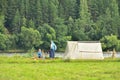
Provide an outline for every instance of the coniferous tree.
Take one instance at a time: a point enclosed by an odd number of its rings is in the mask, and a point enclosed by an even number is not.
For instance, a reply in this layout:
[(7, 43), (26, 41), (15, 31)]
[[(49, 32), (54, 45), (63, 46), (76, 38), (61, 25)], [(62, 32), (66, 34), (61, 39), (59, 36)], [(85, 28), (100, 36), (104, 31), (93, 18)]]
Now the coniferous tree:
[(57, 7), (58, 9), (58, 1), (56, 0), (57, 1), (53, 0), (48, 0), (49, 4), (48, 7), (48, 11), (49, 15), (48, 13), (49, 17), (49, 23), (52, 27), (53, 26), (55, 25), (53, 24), (56, 18), (58, 18), (58, 12)]
[(34, 15), (35, 17), (35, 24), (37, 27), (43, 23), (42, 18), (42, 9), (41, 2), (40, 1), (42, 0), (36, 0), (36, 6), (35, 7), (36, 15)]
[(30, 20), (29, 21), (27, 27), (32, 28), (36, 29), (35, 28), (35, 24), (32, 19)]
[[(14, 45), (15, 46), (11, 48), (19, 47), (20, 43), (17, 47), (17, 45), (19, 42), (18, 34), (15, 33), (21, 33), (21, 26), (26, 26), (24, 27), (35, 29), (35, 30), (40, 28), (42, 30), (38, 31), (42, 34), (43, 33), (41, 36), (47, 36), (42, 38), (44, 44), (44, 40), (46, 44), (44, 46), (47, 44), (48, 45), (50, 41), (51, 40), (48, 39), (53, 39), (53, 37), (51, 38), (52, 32), (49, 31), (55, 31), (56, 35), (55, 34), (56, 38), (54, 38), (55, 41), (59, 47), (65, 46), (66, 45), (61, 45), (61, 43), (65, 44), (65, 41), (70, 40), (70, 37), (72, 37), (72, 40), (99, 40), (105, 36), (108, 36), (112, 34), (116, 36), (120, 39), (120, 13), (120, 1), (118, 0), (33, 0), (0, 0), (0, 33), (8, 36), (7, 34), (11, 34), (9, 35), (9, 39), (13, 42), (10, 43)], [(47, 24), (47, 28), (46, 26), (45, 24)], [(49, 30), (45, 30), (47, 29), (51, 29)], [(47, 35), (43, 35), (45, 34), (49, 34)], [(43, 45), (42, 43), (41, 47)]]
[[(25, 10), (26, 6), (25, 1), (27, 0), (20, 0), (18, 4), (21, 6), (18, 7), (19, 9), (20, 14), (23, 18), (25, 15), (26, 8)], [(22, 4), (19, 4), (20, 3)]]
[(118, 5), (117, 0), (110, 0), (110, 5), (109, 3), (110, 7), (111, 14), (112, 20), (112, 24), (111, 24), (113, 32), (113, 34), (118, 36), (118, 30), (120, 25), (119, 21), (120, 21), (119, 11), (118, 7), (119, 9)]
[(0, 0), (0, 12), (5, 15), (6, 14), (7, 4), (7, 0)]
[(68, 35), (70, 35), (71, 36), (74, 30), (75, 26), (74, 23), (75, 25), (73, 18), (70, 16), (67, 22), (68, 30)]
[(5, 19), (4, 15), (1, 15), (0, 13), (0, 33), (4, 34), (8, 33), (8, 32), (4, 25)]
[(12, 22), (13, 29), (12, 27), (13, 34), (14, 33), (19, 33), (20, 32), (21, 24), (21, 17), (19, 11), (17, 10)]
[(117, 30), (119, 25), (119, 21), (118, 23), (119, 19), (118, 5), (116, 2), (116, 0), (110, 0), (106, 1), (107, 5), (105, 4), (103, 4), (107, 7), (105, 13), (105, 14), (100, 15), (98, 22), (99, 23), (101, 24), (98, 24), (99, 27), (102, 31), (102, 36), (104, 37), (106, 35), (112, 35), (110, 34), (118, 35), (118, 30)]
[(79, 12), (80, 14), (79, 10), (80, 12), (80, 6), (79, 8), (80, 4), (80, 0), (76, 0), (75, 9), (75, 18), (77, 19), (80, 17)]
[(87, 0), (80, 0), (80, 13), (79, 11), (80, 16), (80, 20), (83, 20), (84, 22), (84, 24), (90, 23), (90, 13), (88, 9)]
[(49, 15), (48, 8), (48, 3), (49, 5), (48, 0), (41, 0), (42, 12), (42, 21), (45, 23), (49, 23), (49, 16), (48, 13)]
[[(75, 34), (79, 35), (79, 37), (80, 37), (80, 35), (83, 35), (86, 36), (85, 38), (82, 39), (81, 38), (78, 38), (78, 40), (88, 40), (89, 38), (88, 38), (88, 33), (92, 29), (90, 28), (91, 27), (92, 22), (90, 18), (91, 15), (90, 14), (89, 10), (88, 10), (87, 0), (80, 0), (80, 11), (79, 11), (80, 18), (78, 20), (76, 20), (76, 23), (75, 22), (76, 26), (78, 26), (78, 29), (76, 29)], [(79, 32), (81, 32), (80, 34)], [(79, 30), (78, 30), (79, 29)], [(77, 37), (76, 38), (77, 38)]]
[(35, 4), (36, 0), (35, 1), (29, 0), (29, 4), (30, 4), (28, 9), (29, 11), (29, 19), (32, 19), (34, 22), (35, 18), (34, 16), (36, 15), (36, 13), (35, 9), (36, 3)]
[(22, 21), (21, 26), (23, 26), (27, 27), (27, 20), (24, 16), (21, 21), (21, 23)]
[(16, 13), (17, 8), (16, 4), (16, 0), (10, 0), (12, 1), (8, 0), (7, 3), (7, 11), (5, 17), (6, 15), (5, 19), (6, 17), (6, 21), (5, 25), (9, 31), (10, 32), (12, 33), (13, 31), (12, 32), (13, 28), (12, 24), (11, 24)]
[(46, 50), (47, 50), (51, 47), (48, 46), (50, 46), (50, 42), (51, 40), (55, 40), (56, 38), (56, 33), (54, 29), (55, 28), (53, 28), (49, 25), (45, 23), (46, 24), (42, 24), (44, 25), (38, 27), (38, 31), (40, 32), (41, 36), (43, 42), (41, 47), (45, 49)]
[(97, 4), (101, 1), (99, 0), (88, 0), (88, 4), (89, 10), (91, 14), (91, 18), (95, 23), (97, 21), (100, 14), (99, 9), (100, 8), (98, 8), (100, 4)]
[(120, 16), (120, 0), (117, 0), (118, 6), (119, 14)]
[(29, 19), (30, 15), (29, 17), (29, 7), (30, 5), (29, 0), (25, 0), (25, 18), (28, 19)]
[(58, 45), (59, 50), (61, 48), (65, 48), (66, 44), (65, 45), (66, 41), (71, 40), (71, 36), (69, 36), (67, 35), (68, 31), (68, 27), (64, 24), (64, 20), (60, 18), (58, 18), (54, 21), (56, 21), (55, 24), (56, 38), (57, 41), (56, 42)]
[(75, 13), (76, 4), (76, 0), (66, 0), (62, 1), (64, 0), (59, 0), (59, 4), (58, 11), (60, 13), (58, 13), (61, 18), (68, 19), (69, 17), (70, 16), (74, 18), (76, 18)]

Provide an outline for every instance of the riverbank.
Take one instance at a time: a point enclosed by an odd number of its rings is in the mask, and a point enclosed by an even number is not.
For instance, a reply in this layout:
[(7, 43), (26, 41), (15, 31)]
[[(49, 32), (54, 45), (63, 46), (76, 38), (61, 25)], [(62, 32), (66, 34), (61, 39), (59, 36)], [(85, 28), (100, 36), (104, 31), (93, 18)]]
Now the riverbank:
[[(0, 56), (6, 56), (10, 57), (19, 55), (20, 56), (32, 56), (32, 54), (24, 53), (0, 53)], [(55, 58), (56, 57), (62, 58), (64, 55), (64, 53), (62, 52), (56, 52), (55, 54)], [(104, 58), (112, 57), (112, 53), (110, 53), (104, 52), (103, 54)], [(120, 52), (117, 52), (116, 54), (116, 58), (120, 58)], [(49, 54), (46, 54), (46, 57), (49, 57)], [(35, 52), (34, 54), (36, 54)]]

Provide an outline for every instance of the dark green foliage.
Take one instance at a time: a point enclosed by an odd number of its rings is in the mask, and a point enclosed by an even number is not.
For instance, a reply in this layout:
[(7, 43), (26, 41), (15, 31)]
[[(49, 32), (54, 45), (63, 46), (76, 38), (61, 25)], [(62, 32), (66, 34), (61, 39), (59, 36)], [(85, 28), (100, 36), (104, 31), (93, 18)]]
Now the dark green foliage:
[[(11, 47), (7, 47), (3, 46), (4, 47), (0, 49), (17, 49), (19, 48), (30, 49), (33, 47), (35, 48), (40, 47), (45, 49), (49, 49), (50, 41), (50, 40), (54, 40), (58, 47), (58, 51), (60, 49), (65, 49), (66, 45), (66, 41), (71, 40), (79, 41), (80, 40), (86, 40), (84, 41), (91, 40), (99, 40), (106, 36), (110, 36), (111, 34), (115, 35), (119, 40), (120, 38), (120, 1), (118, 0), (0, 0), (0, 30), (1, 38), (8, 40), (7, 43)], [(36, 35), (42, 37), (38, 39), (40, 40), (38, 41), (34, 39)], [(1, 45), (6, 44), (1, 39)], [(25, 31), (20, 29), (23, 25), (25, 30)], [(29, 37), (30, 38), (26, 39), (25, 39), (28, 35)], [(35, 43), (33, 42), (38, 42), (38, 45)], [(36, 32), (37, 29), (40, 33)], [(30, 42), (31, 43), (33, 44), (31, 46)], [(4, 37), (7, 36), (7, 38)], [(34, 33), (35, 30), (35, 34)]]
[(40, 31), (35, 30), (32, 28), (28, 28), (22, 27), (21, 29), (21, 33), (19, 35), (20, 40), (19, 38), (20, 47), (24, 48), (22, 49), (28, 49), (26, 50), (33, 48), (31, 47), (36, 47), (40, 46), (41, 42), (42, 44), (41, 40), (41, 36), (39, 32)]
[(5, 19), (4, 20), (4, 15), (1, 15), (0, 13), (0, 33), (6, 34), (8, 32), (4, 25)]
[(32, 19), (28, 21), (28, 23), (27, 27), (31, 28), (35, 28), (35, 24)]
[(7, 38), (5, 35), (0, 33), (0, 49), (3, 50), (6, 48), (5, 42)]
[(19, 33), (20, 32), (21, 22), (21, 17), (19, 11), (17, 10), (12, 22), (12, 28), (13, 26), (12, 31), (12, 33)]
[(50, 42), (51, 40), (55, 40), (56, 38), (56, 33), (54, 29), (54, 27), (53, 29), (50, 25), (46, 24), (42, 24), (44, 25), (38, 27), (38, 31), (40, 32), (41, 36), (43, 42), (41, 47), (42, 49), (49, 50), (50, 46)]
[(58, 41), (56, 41), (58, 45), (58, 49), (61, 48), (65, 48), (66, 44), (66, 41), (71, 40), (71, 36), (69, 36), (67, 35), (68, 31), (68, 27), (64, 24), (64, 20), (59, 18), (58, 17), (55, 21), (55, 25), (54, 28), (55, 26), (56, 36), (56, 40)]
[(42, 8), (40, 0), (36, 0), (36, 6), (35, 7), (36, 15), (34, 15), (35, 17), (35, 24), (37, 27), (43, 22), (42, 17)]
[(76, 6), (77, 8), (76, 4), (76, 0), (58, 0), (59, 2), (58, 10), (59, 14), (58, 12), (59, 16), (60, 17), (66, 19), (70, 18), (68, 17), (70, 16), (74, 18), (76, 18), (76, 14), (75, 16), (76, 12), (75, 14), (76, 10)]
[(117, 36), (113, 35), (109, 35), (111, 36), (106, 36), (101, 39), (102, 45), (104, 50), (105, 49), (108, 50), (106, 49), (113, 50), (114, 48), (117, 49), (118, 49), (119, 45), (118, 45), (120, 41), (120, 40), (117, 39)]

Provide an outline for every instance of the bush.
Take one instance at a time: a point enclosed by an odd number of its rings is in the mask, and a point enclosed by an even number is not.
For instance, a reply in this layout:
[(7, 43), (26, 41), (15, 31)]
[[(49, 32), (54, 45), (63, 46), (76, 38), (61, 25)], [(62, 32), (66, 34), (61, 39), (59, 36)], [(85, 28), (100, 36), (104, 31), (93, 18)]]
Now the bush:
[(107, 50), (108, 49), (112, 50), (115, 49), (113, 48), (118, 49), (119, 45), (119, 43), (120, 41), (118, 40), (116, 35), (109, 35), (111, 36), (106, 36), (101, 39), (100, 41), (102, 42), (102, 46), (103, 50)]

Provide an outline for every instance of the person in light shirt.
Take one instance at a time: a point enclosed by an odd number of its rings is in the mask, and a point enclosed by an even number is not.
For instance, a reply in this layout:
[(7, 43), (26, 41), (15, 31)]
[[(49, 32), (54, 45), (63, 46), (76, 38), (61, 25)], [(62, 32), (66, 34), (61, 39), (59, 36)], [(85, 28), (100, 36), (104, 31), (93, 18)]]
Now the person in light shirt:
[(56, 57), (55, 56), (55, 52), (57, 49), (57, 48), (56, 44), (52, 41), (51, 40), (50, 49), (50, 53), (49, 57), (52, 58)]

